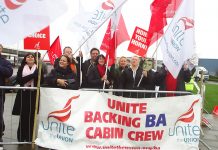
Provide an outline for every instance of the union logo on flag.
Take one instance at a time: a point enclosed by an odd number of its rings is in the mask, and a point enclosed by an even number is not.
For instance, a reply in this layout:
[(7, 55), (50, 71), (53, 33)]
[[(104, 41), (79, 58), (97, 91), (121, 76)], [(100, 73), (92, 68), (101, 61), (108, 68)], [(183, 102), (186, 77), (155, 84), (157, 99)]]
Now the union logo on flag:
[(13, 10), (18, 8), (24, 4), (27, 0), (18, 0), (12, 1), (14, 0), (4, 0), (5, 4), (7, 8)]

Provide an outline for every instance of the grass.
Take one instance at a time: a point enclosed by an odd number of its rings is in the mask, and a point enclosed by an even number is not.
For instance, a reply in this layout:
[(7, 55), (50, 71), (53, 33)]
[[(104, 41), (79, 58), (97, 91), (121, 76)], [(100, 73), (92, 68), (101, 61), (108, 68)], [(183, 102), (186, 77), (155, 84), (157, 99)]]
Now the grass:
[(208, 83), (205, 84), (206, 86), (205, 98), (204, 105), (204, 109), (206, 109), (210, 114), (213, 110), (214, 106), (218, 105), (218, 85), (214, 84), (206, 84)]
[[(218, 105), (218, 84), (213, 84), (205, 83), (206, 88), (204, 89), (206, 89), (205, 92), (204, 109), (210, 113), (212, 113), (212, 112), (214, 108), (214, 106)], [(197, 91), (198, 90), (194, 89), (193, 93), (197, 93)]]

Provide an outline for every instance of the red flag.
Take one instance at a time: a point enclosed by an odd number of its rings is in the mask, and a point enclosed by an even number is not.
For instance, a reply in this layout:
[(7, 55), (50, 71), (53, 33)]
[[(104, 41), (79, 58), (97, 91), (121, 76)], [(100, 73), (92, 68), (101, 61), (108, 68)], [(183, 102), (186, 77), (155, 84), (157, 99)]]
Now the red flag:
[(179, 5), (180, 5), (182, 0), (154, 0), (150, 6), (152, 14), (149, 27), (147, 38), (147, 47), (148, 47), (158, 40), (164, 33), (163, 28), (167, 25), (167, 21), (166, 18), (172, 18), (177, 10)]
[(166, 18), (173, 18), (173, 16), (174, 16), (176, 11), (180, 5), (182, 1), (183, 0), (171, 0), (171, 2), (168, 6), (166, 12)]
[[(115, 20), (116, 18), (113, 20), (111, 19), (109, 23), (105, 34), (101, 45), (100, 49), (106, 52), (106, 57), (107, 59), (109, 55), (109, 66), (110, 66), (115, 63), (116, 53), (115, 51), (118, 46), (119, 45), (123, 42), (129, 40), (130, 40), (130, 38), (128, 34), (124, 20), (122, 15), (120, 15), (118, 21), (119, 19), (118, 26), (117, 23)], [(112, 30), (113, 26), (115, 31)], [(111, 23), (112, 22), (114, 23)]]
[(49, 49), (48, 54), (50, 61), (50, 63), (53, 65), (56, 58), (60, 57), (62, 54), (61, 50), (61, 46), (59, 36), (55, 39), (55, 40), (50, 47), (50, 51)]
[[(48, 25), (47, 27), (40, 31), (33, 34), (29, 36), (24, 39), (24, 49), (34, 49), (38, 48), (40, 50), (49, 50), (50, 48), (50, 28)], [(36, 47), (37, 46), (39, 47)]]
[(136, 26), (136, 27), (132, 35), (132, 37), (129, 44), (128, 48), (128, 52), (129, 51), (133, 53), (142, 57), (145, 57), (147, 52), (146, 39), (147, 41), (147, 31), (143, 29)]
[(151, 45), (160, 38), (163, 34), (163, 27), (167, 25), (166, 16), (165, 18), (166, 10), (166, 9), (170, 0), (154, 0), (150, 7), (152, 14), (149, 27), (147, 38), (147, 47), (149, 47)]

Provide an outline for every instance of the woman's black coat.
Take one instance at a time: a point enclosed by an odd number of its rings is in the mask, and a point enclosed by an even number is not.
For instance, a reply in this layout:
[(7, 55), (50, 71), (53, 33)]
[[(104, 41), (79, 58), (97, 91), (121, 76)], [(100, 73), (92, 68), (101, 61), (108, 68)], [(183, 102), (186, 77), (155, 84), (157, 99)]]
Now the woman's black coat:
[[(79, 84), (78, 79), (75, 73), (73, 73), (69, 66), (65, 69), (62, 68), (58, 66), (57, 68), (53, 69), (46, 79), (47, 79), (47, 83), (49, 87), (57, 87), (66, 89), (70, 89), (77, 90), (79, 88)], [(68, 83), (69, 84), (65, 87), (61, 87), (57, 85), (57, 79), (66, 79)]]
[[(94, 67), (90, 68), (90, 69), (87, 74), (87, 83), (88, 81), (87, 86), (89, 88), (99, 89), (103, 89), (103, 87), (104, 81), (102, 81), (97, 67), (96, 64)], [(110, 81), (109, 70), (108, 72), (107, 70), (107, 77), (110, 83)], [(105, 84), (105, 88), (110, 88), (108, 87), (110, 86)]]

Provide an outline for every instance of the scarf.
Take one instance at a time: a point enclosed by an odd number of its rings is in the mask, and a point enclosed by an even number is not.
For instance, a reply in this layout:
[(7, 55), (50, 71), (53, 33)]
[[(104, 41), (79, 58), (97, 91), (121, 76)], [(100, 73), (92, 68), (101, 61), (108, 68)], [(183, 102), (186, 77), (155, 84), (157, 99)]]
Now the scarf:
[(104, 65), (102, 66), (99, 64), (97, 64), (97, 68), (100, 76), (101, 78), (105, 75), (106, 67)]
[[(169, 71), (167, 71), (166, 80), (166, 91), (176, 91), (177, 83), (177, 79), (174, 79), (174, 78)], [(167, 96), (173, 96), (176, 94), (172, 93), (167, 93)]]
[(70, 67), (73, 72), (73, 73), (77, 74), (77, 69), (75, 64), (70, 64)]
[[(23, 69), (22, 73), (22, 77), (25, 77), (31, 74), (33, 74), (36, 69), (36, 64), (34, 64), (31, 68), (26, 64)], [(34, 87), (34, 79), (31, 80), (24, 84), (24, 87)]]

